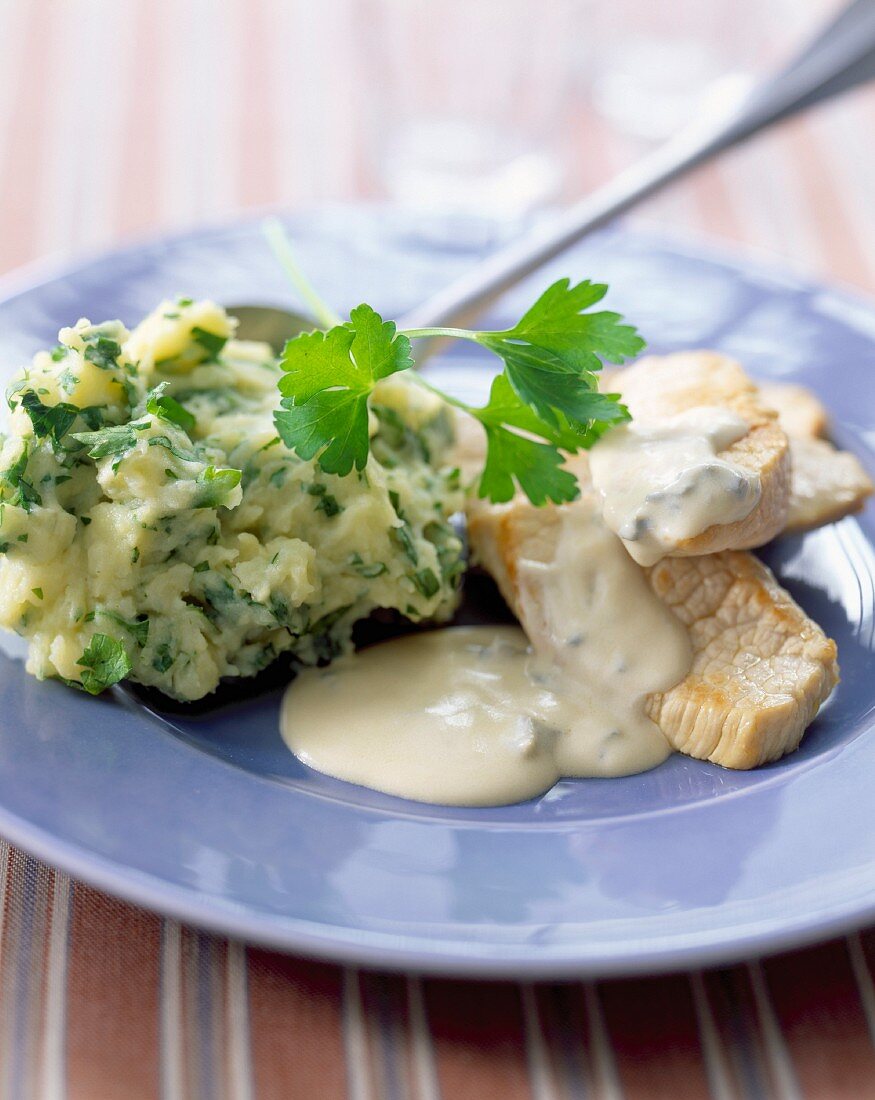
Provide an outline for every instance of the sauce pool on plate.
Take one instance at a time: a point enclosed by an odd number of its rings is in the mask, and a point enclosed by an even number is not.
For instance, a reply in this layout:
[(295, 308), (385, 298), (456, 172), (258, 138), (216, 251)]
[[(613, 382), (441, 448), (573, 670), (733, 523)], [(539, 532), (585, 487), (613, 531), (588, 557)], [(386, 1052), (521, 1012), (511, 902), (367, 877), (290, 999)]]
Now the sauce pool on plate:
[(687, 632), (651, 591), (643, 572), (603, 523), (592, 500), (581, 500), (563, 510), (563, 529), (552, 561), (523, 561), (525, 598), (537, 600), (554, 626), (533, 652), (522, 630), (514, 627), (454, 627), (397, 639), (361, 651), (322, 669), (304, 670), (288, 688), (282, 707), (282, 734), (289, 748), (307, 765), (335, 777), (414, 800), (457, 805), (501, 805), (543, 794), (562, 776), (619, 776), (651, 769), (668, 756), (670, 746), (646, 712), (647, 694), (667, 689), (685, 676), (691, 660)]

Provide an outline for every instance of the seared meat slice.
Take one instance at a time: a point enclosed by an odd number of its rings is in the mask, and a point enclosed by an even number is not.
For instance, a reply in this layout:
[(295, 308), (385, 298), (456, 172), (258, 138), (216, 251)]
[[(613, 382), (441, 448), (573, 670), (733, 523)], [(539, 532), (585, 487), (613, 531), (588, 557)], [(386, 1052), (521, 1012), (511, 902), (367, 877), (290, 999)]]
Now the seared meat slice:
[(747, 769), (777, 759), (796, 748), (819, 708), (839, 681), (836, 646), (778, 584), (771, 571), (749, 552), (730, 551), (690, 559), (665, 559), (650, 571), (650, 586), (688, 628), (694, 656), (690, 674), (677, 686), (648, 700), (648, 711), (676, 750), (732, 768)]
[(827, 412), (817, 397), (805, 387), (788, 383), (767, 383), (759, 387), (763, 400), (777, 411), (780, 423), (789, 436), (792, 468), (790, 504), (786, 529), (792, 531), (808, 530), (835, 521), (860, 510), (875, 489), (871, 479), (856, 456), (849, 452), (839, 451), (823, 437), (828, 430), (829, 420)]
[(860, 511), (875, 487), (856, 455), (838, 450), (828, 441), (823, 439), (798, 437), (790, 439), (791, 457), (793, 467), (789, 515), (785, 531), (809, 530), (837, 520)]
[(759, 501), (746, 517), (731, 523), (715, 524), (697, 536), (679, 542), (671, 555), (700, 555), (728, 549), (739, 549), (760, 546), (774, 538), (785, 526), (790, 496), (790, 464), (788, 440), (773, 411), (761, 401), (756, 387), (735, 360), (716, 352), (703, 350), (643, 358), (629, 367), (611, 374), (605, 381), (608, 388), (621, 394), (634, 418), (653, 423), (699, 407), (722, 407), (739, 416), (751, 426), (748, 433), (719, 453), (719, 457), (759, 476), (761, 491)]
[(790, 437), (822, 437), (828, 433), (829, 418), (825, 407), (811, 390), (799, 384), (782, 382), (760, 382), (758, 386), (761, 398), (764, 404), (776, 412), (781, 426)]
[[(664, 559), (645, 573), (654, 592), (688, 629), (693, 655), (690, 671), (675, 687), (647, 698), (647, 710), (673, 747), (684, 754), (742, 770), (776, 759), (797, 747), (804, 732), (839, 679), (835, 644), (795, 603), (764, 565), (749, 553), (728, 551), (706, 556)], [(552, 636), (562, 636), (544, 620), (544, 610), (519, 599), (519, 563), (524, 560), (550, 561), (555, 551), (562, 520), (560, 507), (536, 508), (522, 499), (506, 505), (471, 504), (468, 535), (476, 558), (493, 575), (510, 607), (516, 612), (535, 650), (550, 653)]]

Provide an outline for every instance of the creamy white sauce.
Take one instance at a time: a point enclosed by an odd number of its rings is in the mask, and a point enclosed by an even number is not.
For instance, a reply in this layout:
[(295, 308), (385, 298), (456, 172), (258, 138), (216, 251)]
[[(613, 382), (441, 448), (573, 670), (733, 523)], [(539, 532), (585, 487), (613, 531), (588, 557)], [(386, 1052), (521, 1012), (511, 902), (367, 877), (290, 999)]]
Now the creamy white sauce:
[(690, 644), (685, 629), (653, 594), (642, 572), (603, 523), (591, 496), (563, 509), (558, 543), (550, 561), (523, 560), (519, 564), (520, 618), (534, 644), (534, 652), (520, 629), (507, 627), (457, 627), (397, 639), (360, 652), (323, 669), (305, 671), (289, 686), (282, 707), (282, 732), (288, 746), (305, 763), (332, 776), (416, 800), (459, 805), (498, 805), (522, 800), (548, 790), (561, 776), (619, 776), (653, 768), (670, 753), (666, 740), (645, 712), (646, 695), (673, 687), (690, 669)]
[(642, 565), (652, 565), (684, 541), (696, 537), (714, 525), (730, 524), (748, 516), (760, 499), (761, 488), (759, 476), (717, 455), (750, 431), (748, 422), (725, 408), (701, 407), (652, 423), (640, 418), (612, 429), (588, 452), (592, 479), (603, 500), (603, 515), (608, 526), (622, 539), (630, 555)]

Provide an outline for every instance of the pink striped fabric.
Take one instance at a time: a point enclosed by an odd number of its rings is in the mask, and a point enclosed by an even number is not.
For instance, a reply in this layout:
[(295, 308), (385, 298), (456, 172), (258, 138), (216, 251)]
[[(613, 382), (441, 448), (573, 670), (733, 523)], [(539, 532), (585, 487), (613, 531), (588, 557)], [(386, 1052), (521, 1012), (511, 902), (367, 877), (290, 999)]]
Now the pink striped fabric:
[[(0, 1097), (57, 1100), (212, 1100), (440, 1100), (639, 1100), (758, 1097), (864, 1100), (875, 1095), (875, 936), (870, 932), (774, 959), (702, 973), (647, 980), (539, 985), (457, 982), (358, 972), (224, 941), (115, 901), (0, 844)], [(0, 0), (0, 270), (97, 249), (159, 227), (177, 228), (266, 204), (297, 204), (372, 195), (361, 88), (347, 76), (357, 57), (349, 16), (354, 0)], [(642, 211), (640, 221), (670, 230), (699, 233), (778, 254), (791, 267), (875, 291), (875, 92), (827, 107), (703, 171)], [(569, 194), (593, 187), (639, 152), (587, 111), (583, 98), (575, 117)]]

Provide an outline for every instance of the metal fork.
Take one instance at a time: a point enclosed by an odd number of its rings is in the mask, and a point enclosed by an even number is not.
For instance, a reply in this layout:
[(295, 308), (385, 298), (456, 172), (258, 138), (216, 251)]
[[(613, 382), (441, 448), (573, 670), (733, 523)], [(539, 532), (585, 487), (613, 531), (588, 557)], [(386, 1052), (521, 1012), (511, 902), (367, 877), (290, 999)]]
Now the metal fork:
[[(747, 91), (725, 85), (717, 89), (706, 110), (673, 138), (585, 198), (482, 261), (399, 320), (399, 329), (468, 324), (501, 294), (588, 234), (686, 173), (724, 151), (788, 117), (875, 78), (875, 0), (852, 0), (787, 66)], [(233, 306), (228, 309), (240, 319), (240, 337), (266, 340), (278, 350), (290, 336), (314, 325), (303, 314), (267, 307)]]

